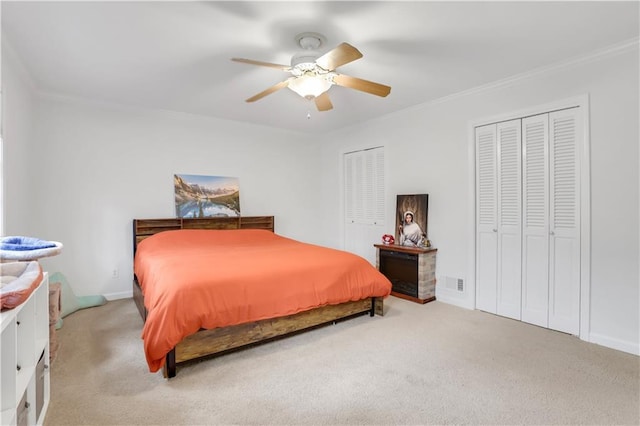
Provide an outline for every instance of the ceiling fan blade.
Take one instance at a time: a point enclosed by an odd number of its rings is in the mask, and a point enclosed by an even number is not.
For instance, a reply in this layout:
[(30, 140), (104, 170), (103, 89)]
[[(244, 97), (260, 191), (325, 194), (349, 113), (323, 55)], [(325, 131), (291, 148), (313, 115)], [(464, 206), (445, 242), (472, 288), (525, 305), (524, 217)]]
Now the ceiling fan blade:
[(316, 64), (326, 70), (331, 71), (341, 66), (356, 60), (363, 56), (361, 52), (356, 48), (347, 43), (343, 43), (321, 56), (316, 60)]
[(281, 82), (247, 99), (246, 98), (246, 102), (254, 102), (270, 94), (275, 92), (288, 86), (290, 79)]
[(328, 92), (325, 92), (320, 95), (321, 96), (315, 97), (315, 103), (318, 110), (319, 111), (327, 111), (333, 109), (333, 106), (329, 97)]
[(391, 91), (391, 87), (362, 79), (341, 74), (338, 74), (333, 77), (333, 82), (337, 85), (354, 89), (382, 97), (386, 97)]
[(290, 66), (271, 63), (253, 60), (241, 58), (231, 58), (232, 61), (244, 63), (252, 65), (264, 66), (267, 67), (279, 69), (284, 71), (288, 71), (292, 68)]

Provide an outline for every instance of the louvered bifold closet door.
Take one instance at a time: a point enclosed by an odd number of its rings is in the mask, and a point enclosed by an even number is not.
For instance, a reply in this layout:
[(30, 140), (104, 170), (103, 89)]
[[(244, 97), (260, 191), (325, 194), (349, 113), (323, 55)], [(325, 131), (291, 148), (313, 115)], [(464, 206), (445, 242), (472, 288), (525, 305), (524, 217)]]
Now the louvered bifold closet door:
[(549, 114), (550, 138), (549, 152), (550, 156), (550, 224), (549, 257), (550, 261), (549, 288), (549, 328), (575, 335), (579, 334), (580, 310), (580, 216), (579, 212), (580, 200), (580, 166), (577, 141), (582, 139), (582, 127), (578, 108), (554, 112)]
[(372, 216), (373, 224), (379, 227), (384, 226), (385, 210), (386, 205), (385, 200), (385, 168), (384, 149), (380, 147), (375, 149), (369, 150), (372, 158), (373, 178), (374, 186), (372, 192), (371, 208), (373, 212)]
[(497, 162), (498, 168), (497, 197), (498, 213), (497, 242), (497, 314), (519, 320), (521, 316), (521, 220), (522, 215), (521, 204), (521, 119), (501, 123), (497, 124)]
[(343, 157), (344, 171), (344, 214), (346, 223), (354, 223), (356, 216), (356, 203), (359, 197), (356, 196), (356, 155), (345, 154)]
[(497, 313), (497, 198), (496, 124), (486, 125), (475, 129), (476, 159), (476, 229), (477, 233), (476, 244), (476, 305), (478, 309), (492, 313)]
[(548, 327), (549, 285), (549, 248), (548, 165), (548, 113), (522, 119), (523, 157), (522, 179), (523, 197), (522, 270), (522, 321), (545, 327)]
[(369, 149), (347, 153), (343, 155), (344, 173), (344, 182), (345, 250), (355, 253), (375, 264), (375, 250), (372, 245), (371, 241), (378, 241), (384, 230), (385, 198), (385, 171), (384, 150), (383, 146)]

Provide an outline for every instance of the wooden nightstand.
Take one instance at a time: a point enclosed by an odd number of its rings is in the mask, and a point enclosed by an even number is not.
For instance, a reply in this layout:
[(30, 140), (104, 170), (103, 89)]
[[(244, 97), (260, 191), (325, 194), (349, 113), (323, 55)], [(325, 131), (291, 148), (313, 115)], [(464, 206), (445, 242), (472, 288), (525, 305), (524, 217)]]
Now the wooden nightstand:
[(437, 249), (433, 248), (410, 247), (395, 245), (373, 244), (376, 248), (376, 266), (392, 283), (392, 295), (419, 303), (427, 303), (436, 299), (435, 292), (436, 281), (435, 276), (435, 262)]

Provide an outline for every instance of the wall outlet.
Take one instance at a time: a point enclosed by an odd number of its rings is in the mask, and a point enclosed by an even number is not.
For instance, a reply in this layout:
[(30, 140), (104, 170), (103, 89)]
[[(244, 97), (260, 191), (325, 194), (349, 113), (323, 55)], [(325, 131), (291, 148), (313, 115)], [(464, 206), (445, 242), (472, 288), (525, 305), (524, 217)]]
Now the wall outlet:
[(119, 270), (116, 268), (115, 267), (112, 271), (111, 277), (114, 279), (119, 277)]

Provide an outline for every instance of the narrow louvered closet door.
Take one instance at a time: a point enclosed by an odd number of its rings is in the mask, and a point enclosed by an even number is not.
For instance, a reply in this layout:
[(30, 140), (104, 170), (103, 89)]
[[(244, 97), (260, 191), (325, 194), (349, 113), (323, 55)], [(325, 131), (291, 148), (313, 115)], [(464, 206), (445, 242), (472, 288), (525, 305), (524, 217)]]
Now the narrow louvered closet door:
[(369, 150), (371, 159), (371, 165), (373, 173), (372, 182), (373, 180), (373, 187), (371, 191), (372, 196), (370, 208), (372, 212), (371, 218), (374, 224), (380, 226), (384, 226), (385, 210), (385, 167), (384, 148), (375, 148), (377, 149)]
[(478, 309), (492, 313), (497, 313), (497, 201), (496, 127), (495, 124), (476, 128), (475, 134), (476, 154), (476, 192), (477, 196), (476, 205), (476, 229), (477, 233), (476, 242), (476, 305)]
[(497, 314), (516, 319), (521, 319), (521, 173), (521, 119), (501, 123), (497, 124), (497, 156), (498, 172), (497, 193), (498, 197), (497, 268)]
[(345, 154), (343, 157), (344, 171), (344, 214), (346, 223), (354, 223), (356, 216), (356, 204), (359, 200), (356, 188), (357, 186), (356, 181), (358, 178), (356, 174), (356, 161), (357, 157), (354, 155)]
[(548, 113), (522, 119), (523, 154), (522, 182), (523, 194), (522, 269), (522, 321), (545, 327), (548, 327), (549, 286), (549, 247), (548, 169)]
[(385, 163), (383, 146), (369, 149), (347, 153), (343, 155), (344, 173), (344, 206), (345, 228), (344, 234), (345, 240), (345, 250), (358, 254), (375, 264), (375, 251), (371, 242), (379, 241), (384, 229), (385, 197)]
[(577, 141), (582, 138), (581, 132), (582, 126), (579, 120), (578, 108), (549, 113), (550, 136), (549, 152), (550, 160), (550, 207), (549, 269), (549, 328), (573, 334), (579, 334), (580, 312), (580, 216), (579, 212), (580, 200), (580, 166)]

